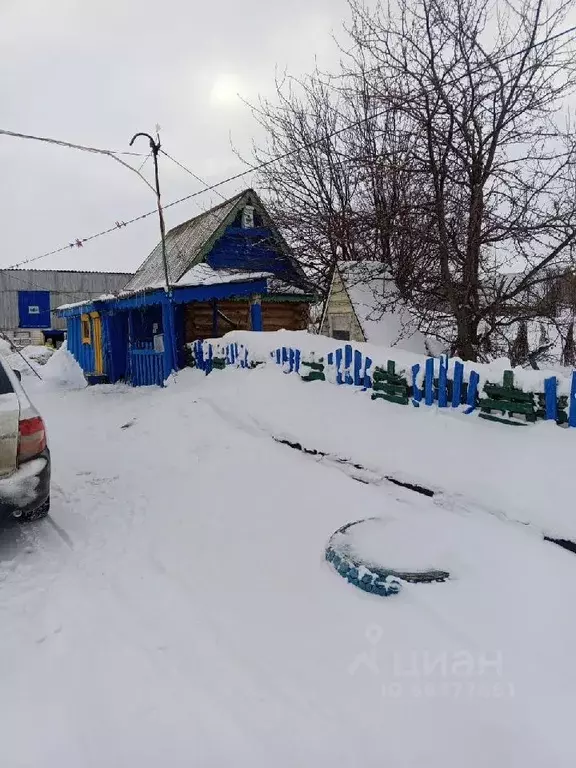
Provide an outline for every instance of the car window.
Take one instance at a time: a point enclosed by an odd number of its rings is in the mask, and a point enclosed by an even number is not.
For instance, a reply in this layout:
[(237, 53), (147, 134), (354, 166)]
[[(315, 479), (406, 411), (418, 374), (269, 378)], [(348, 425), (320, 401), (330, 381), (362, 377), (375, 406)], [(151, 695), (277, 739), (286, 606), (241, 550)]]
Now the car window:
[(3, 361), (0, 365), (0, 395), (3, 394), (12, 393), (14, 390), (11, 382), (7, 374), (4, 365), (5, 365)]

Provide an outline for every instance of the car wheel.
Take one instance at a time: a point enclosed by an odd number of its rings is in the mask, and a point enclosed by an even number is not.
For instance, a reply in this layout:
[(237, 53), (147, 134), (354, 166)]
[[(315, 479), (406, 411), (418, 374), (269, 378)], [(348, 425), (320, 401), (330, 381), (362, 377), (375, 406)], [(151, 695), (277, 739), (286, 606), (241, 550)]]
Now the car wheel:
[(42, 519), (48, 515), (50, 508), (50, 497), (48, 497), (45, 502), (35, 509), (24, 513), (18, 518), (19, 521), (24, 523), (31, 522)]

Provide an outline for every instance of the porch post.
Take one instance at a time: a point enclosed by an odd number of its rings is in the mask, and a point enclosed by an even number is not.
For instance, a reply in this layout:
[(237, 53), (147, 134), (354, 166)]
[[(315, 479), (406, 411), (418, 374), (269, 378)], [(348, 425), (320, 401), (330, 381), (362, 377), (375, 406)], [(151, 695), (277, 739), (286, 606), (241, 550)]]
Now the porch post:
[(162, 318), (164, 345), (164, 376), (166, 380), (172, 371), (177, 369), (177, 350), (175, 330), (174, 310), (174, 306), (171, 295), (167, 294), (162, 301)]
[(261, 299), (260, 295), (256, 294), (251, 297), (250, 307), (251, 327), (251, 331), (263, 331), (262, 312)]
[(217, 301), (215, 298), (212, 302), (212, 337), (215, 338), (218, 336), (218, 314)]

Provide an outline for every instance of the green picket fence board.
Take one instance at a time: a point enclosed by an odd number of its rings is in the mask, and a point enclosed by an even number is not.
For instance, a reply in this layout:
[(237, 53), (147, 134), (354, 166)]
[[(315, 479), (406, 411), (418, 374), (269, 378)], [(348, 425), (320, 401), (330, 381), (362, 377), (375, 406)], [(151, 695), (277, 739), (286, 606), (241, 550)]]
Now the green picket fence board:
[(487, 383), (484, 387), (484, 392), (494, 399), (500, 398), (512, 401), (516, 401), (533, 402), (534, 394), (529, 392), (525, 392), (514, 388), (506, 388), (502, 386)]
[(512, 371), (504, 371), (503, 376), (503, 384), (502, 386), (506, 389), (514, 389), (514, 375)]
[(480, 407), (482, 411), (491, 410), (495, 410), (503, 412), (507, 412), (527, 414), (531, 415), (535, 413), (535, 409), (532, 403), (520, 403), (501, 400), (485, 399), (480, 399)]
[(387, 382), (395, 384), (408, 384), (405, 378), (396, 374), (392, 375), (385, 372), (381, 370), (375, 370), (372, 378), (373, 382)]
[(503, 418), (490, 414), (482, 412), (478, 414), (478, 417), (486, 420), (503, 424), (515, 426), (527, 426), (527, 422), (513, 421), (509, 419)]
[(409, 401), (408, 396), (394, 395), (387, 394), (378, 392), (374, 392), (371, 396), (371, 400), (382, 399), (394, 403), (398, 404), (407, 405)]
[(372, 387), (374, 391), (384, 392), (388, 394), (397, 394), (408, 395), (408, 388), (405, 382), (401, 384), (393, 384), (381, 382), (375, 382)]

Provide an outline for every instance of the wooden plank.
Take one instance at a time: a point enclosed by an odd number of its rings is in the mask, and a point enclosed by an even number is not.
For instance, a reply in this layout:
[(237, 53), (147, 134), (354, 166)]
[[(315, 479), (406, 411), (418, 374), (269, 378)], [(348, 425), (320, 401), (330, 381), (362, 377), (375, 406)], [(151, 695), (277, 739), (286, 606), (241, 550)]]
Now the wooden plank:
[(350, 368), (352, 364), (353, 352), (351, 345), (347, 344), (344, 348), (344, 357), (345, 379), (345, 383), (349, 385), (353, 384), (353, 380), (352, 376), (350, 372)]
[(574, 371), (572, 375), (571, 388), (569, 407), (569, 413), (568, 422), (570, 427), (576, 427), (576, 371)]
[(406, 383), (400, 384), (393, 384), (382, 382), (374, 382), (372, 387), (374, 391), (381, 392), (391, 393), (395, 394), (407, 392), (407, 387)]
[(335, 352), (336, 377), (336, 383), (340, 385), (343, 384), (342, 369), (343, 350), (339, 347)]
[(528, 423), (520, 421), (515, 421), (490, 414), (481, 412), (478, 415), (479, 418), (490, 421), (497, 422), (503, 424), (517, 426), (526, 426)]
[(448, 403), (447, 390), (447, 362), (442, 355), (440, 359), (440, 363), (438, 385), (438, 407), (447, 407)]
[(369, 371), (373, 363), (373, 361), (369, 357), (365, 357), (365, 364), (363, 382), (363, 386), (366, 388), (372, 388), (372, 381), (370, 376)]
[(356, 386), (362, 386), (361, 368), (362, 370), (362, 353), (358, 350), (354, 350), (354, 374), (353, 372), (354, 384)]
[(512, 371), (509, 370), (504, 372), (503, 377), (503, 387), (509, 389), (514, 387), (514, 375)]
[(533, 393), (527, 393), (515, 388), (509, 388), (494, 384), (487, 383), (484, 387), (484, 392), (494, 399), (501, 398), (507, 400), (530, 402), (533, 402)]
[(454, 368), (453, 385), (452, 394), (452, 407), (454, 408), (459, 407), (461, 401), (461, 397), (464, 367), (462, 363), (458, 361), (454, 361)]
[(412, 402), (415, 407), (419, 407), (420, 403), (422, 399), (422, 391), (417, 385), (417, 377), (419, 373), (420, 369), (420, 364), (414, 364), (411, 369), (412, 375), (412, 389), (413, 391)]
[(397, 404), (408, 405), (408, 396), (392, 395), (376, 392), (371, 395), (371, 399), (375, 400), (378, 399), (383, 399), (389, 402)]
[(295, 351), (294, 369), (297, 374), (300, 370), (301, 358), (301, 351), (297, 348)]
[(468, 408), (465, 413), (470, 414), (475, 410), (476, 404), (476, 399), (478, 387), (479, 379), (480, 378), (478, 373), (474, 371), (471, 371), (467, 391), (467, 402)]
[(557, 381), (556, 377), (552, 377), (545, 379), (544, 385), (545, 395), (545, 416), (546, 420), (552, 420), (556, 421), (558, 408), (557, 397)]
[(489, 410), (496, 410), (505, 413), (505, 412), (526, 414), (534, 414), (534, 408), (533, 404), (522, 402), (517, 402), (501, 400), (496, 400), (488, 398), (481, 398), (479, 404), (482, 411)]
[(427, 358), (425, 366), (425, 404), (429, 406), (433, 405), (434, 399), (433, 389), (434, 369), (434, 358)]

